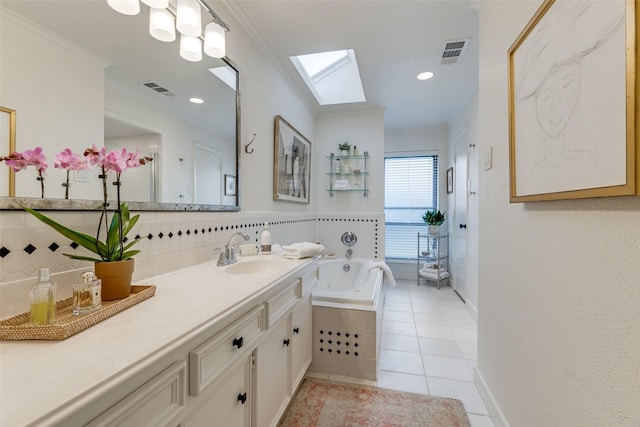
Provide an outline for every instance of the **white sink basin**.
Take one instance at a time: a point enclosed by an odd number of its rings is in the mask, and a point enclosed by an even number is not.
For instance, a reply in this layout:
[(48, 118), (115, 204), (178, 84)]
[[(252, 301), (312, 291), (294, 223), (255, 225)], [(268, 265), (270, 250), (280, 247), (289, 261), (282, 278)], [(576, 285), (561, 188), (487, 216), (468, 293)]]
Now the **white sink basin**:
[(278, 269), (290, 264), (290, 261), (280, 258), (278, 259), (261, 259), (238, 262), (225, 268), (226, 273), (238, 275), (255, 274), (266, 273), (273, 270)]

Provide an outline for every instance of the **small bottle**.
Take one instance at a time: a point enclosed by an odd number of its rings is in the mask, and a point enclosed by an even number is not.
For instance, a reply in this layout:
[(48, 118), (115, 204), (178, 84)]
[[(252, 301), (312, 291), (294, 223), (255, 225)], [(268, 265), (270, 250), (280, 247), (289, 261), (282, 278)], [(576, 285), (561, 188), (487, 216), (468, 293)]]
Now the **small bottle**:
[(354, 144), (353, 151), (353, 156), (357, 156), (358, 155), (358, 151), (356, 146)]
[(30, 294), (30, 320), (32, 324), (41, 325), (49, 325), (55, 323), (56, 307), (56, 284), (50, 281), (50, 274), (48, 268), (43, 268), (39, 270), (39, 279), (37, 283), (31, 287)]
[(271, 252), (271, 244), (272, 246), (271, 234), (268, 228), (268, 224), (269, 223), (265, 222), (263, 232), (262, 230), (260, 242), (261, 242), (261, 254), (270, 254)]
[(96, 278), (93, 272), (86, 272), (81, 275), (81, 283), (73, 285), (73, 314), (75, 315), (89, 313), (101, 307), (101, 280)]
[(335, 173), (337, 174), (341, 174), (342, 172), (342, 168), (341, 161), (340, 159), (336, 159)]

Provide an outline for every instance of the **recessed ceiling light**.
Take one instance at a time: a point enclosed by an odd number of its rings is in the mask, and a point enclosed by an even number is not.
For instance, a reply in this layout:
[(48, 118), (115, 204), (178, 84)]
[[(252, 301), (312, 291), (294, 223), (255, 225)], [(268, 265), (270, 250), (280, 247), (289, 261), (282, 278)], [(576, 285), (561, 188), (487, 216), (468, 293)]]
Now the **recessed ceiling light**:
[(201, 104), (205, 102), (202, 99), (193, 97), (189, 99), (189, 101), (196, 104)]
[(418, 80), (426, 80), (431, 79), (434, 75), (434, 73), (432, 72), (423, 72), (417, 75), (417, 77)]

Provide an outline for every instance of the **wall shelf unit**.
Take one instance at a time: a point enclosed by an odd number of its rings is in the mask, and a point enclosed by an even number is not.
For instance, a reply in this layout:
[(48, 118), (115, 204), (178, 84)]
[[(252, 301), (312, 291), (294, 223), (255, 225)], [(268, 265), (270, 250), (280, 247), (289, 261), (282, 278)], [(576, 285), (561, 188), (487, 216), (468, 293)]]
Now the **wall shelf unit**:
[(327, 158), (329, 161), (329, 171), (326, 173), (329, 178), (329, 187), (327, 190), (331, 198), (337, 193), (361, 193), (364, 197), (368, 197), (369, 190), (368, 185), (368, 179), (369, 173), (368, 168), (368, 164), (370, 157), (366, 150), (362, 155), (336, 155), (332, 152)]

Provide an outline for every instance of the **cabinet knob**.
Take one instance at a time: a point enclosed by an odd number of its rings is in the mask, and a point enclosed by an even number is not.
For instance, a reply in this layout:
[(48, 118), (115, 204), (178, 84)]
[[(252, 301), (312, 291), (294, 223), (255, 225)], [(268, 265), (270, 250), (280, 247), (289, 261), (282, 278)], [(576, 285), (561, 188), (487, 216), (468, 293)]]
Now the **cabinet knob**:
[(467, 228), (466, 224), (459, 224), (459, 228), (461, 229), (465, 229)]
[(243, 345), (243, 337), (239, 337), (241, 338), (234, 338), (232, 344), (235, 349), (240, 349)]
[(299, 334), (299, 327), (295, 327), (294, 326), (293, 331), (295, 334)]
[(246, 402), (247, 398), (247, 394), (246, 392), (242, 394), (238, 394), (237, 400), (243, 404)]
[(283, 341), (283, 345), (285, 346), (289, 346), (290, 342), (290, 339), (286, 339)]

